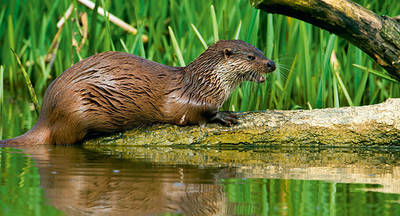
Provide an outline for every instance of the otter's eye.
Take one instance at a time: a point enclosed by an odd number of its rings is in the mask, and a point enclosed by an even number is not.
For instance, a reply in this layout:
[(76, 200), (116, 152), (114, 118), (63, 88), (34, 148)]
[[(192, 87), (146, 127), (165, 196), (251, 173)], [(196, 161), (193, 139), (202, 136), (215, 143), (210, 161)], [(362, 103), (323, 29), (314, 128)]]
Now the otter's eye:
[(255, 56), (249, 55), (247, 57), (248, 60), (255, 60)]

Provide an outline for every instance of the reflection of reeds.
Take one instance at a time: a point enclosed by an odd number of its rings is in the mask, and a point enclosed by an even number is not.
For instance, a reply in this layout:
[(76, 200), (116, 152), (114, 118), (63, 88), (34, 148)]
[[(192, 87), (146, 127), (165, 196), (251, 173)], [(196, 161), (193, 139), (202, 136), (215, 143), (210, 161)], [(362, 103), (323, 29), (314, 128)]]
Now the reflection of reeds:
[(61, 211), (48, 204), (48, 201), (45, 196), (43, 189), (40, 184), (41, 179), (37, 167), (35, 167), (35, 163), (31, 157), (28, 157), (19, 150), (15, 149), (2, 147), (0, 150), (0, 171), (2, 174), (0, 197), (1, 201), (0, 206), (0, 215), (41, 215), (56, 216), (63, 215)]
[(303, 180), (283, 179), (228, 179), (223, 183), (228, 199), (228, 215), (382, 215), (386, 214), (391, 215), (399, 213), (398, 203), (398, 195), (387, 193), (374, 193), (368, 192), (365, 190), (375, 190), (380, 187), (379, 185), (357, 184), (345, 184), (333, 182)]
[[(18, 73), (20, 69), (9, 48), (14, 49), (22, 61), (40, 101), (49, 83), (66, 69), (79, 60), (99, 52), (114, 50), (126, 51), (167, 65), (179, 65), (190, 62), (204, 51), (205, 47), (218, 39), (239, 39), (244, 40), (258, 47), (270, 58), (278, 62), (278, 68), (264, 84), (244, 83), (234, 93), (222, 108), (237, 111), (242, 110), (315, 108), (378, 103), (389, 97), (400, 97), (399, 85), (383, 75), (384, 71), (359, 49), (340, 38), (306, 23), (280, 15), (267, 14), (252, 8), (247, 0), (237, 1), (143, 1), (136, 0), (122, 3), (117, 1), (97, 1), (100, 7), (137, 29), (137, 35), (133, 35), (113, 24), (105, 17), (77, 2), (73, 2), (74, 9), (57, 37), (57, 22), (62, 18), (70, 6), (71, 1), (30, 0), (25, 5), (18, 1), (6, 1), (0, 5), (0, 64), (4, 66), (3, 80), (5, 100), (13, 103), (3, 103), (2, 115), (12, 122), (19, 122), (16, 128), (29, 128), (32, 112), (25, 108), (30, 100), (22, 74)], [(380, 14), (395, 16), (400, 14), (400, 6), (396, 0), (382, 1), (358, 0), (357, 2)], [(6, 129), (5, 133), (7, 137), (19, 134), (19, 129)], [(24, 113), (22, 120), (13, 120), (18, 110)], [(176, 36), (176, 45), (174, 45), (170, 32)], [(141, 38), (148, 35), (148, 42), (144, 43)], [(334, 64), (331, 57), (332, 52), (336, 56)], [(182, 54), (178, 56), (177, 46)]]

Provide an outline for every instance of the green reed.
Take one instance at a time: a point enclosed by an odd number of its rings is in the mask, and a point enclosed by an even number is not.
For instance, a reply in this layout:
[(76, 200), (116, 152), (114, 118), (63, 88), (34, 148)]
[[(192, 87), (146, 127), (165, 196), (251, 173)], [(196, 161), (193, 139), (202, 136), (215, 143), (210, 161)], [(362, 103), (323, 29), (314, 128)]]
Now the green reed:
[[(95, 53), (111, 50), (126, 51), (164, 64), (180, 66), (184, 61), (187, 65), (205, 50), (205, 47), (220, 39), (242, 39), (254, 45), (264, 52), (267, 57), (276, 61), (278, 66), (277, 71), (268, 75), (267, 81), (262, 84), (246, 82), (233, 92), (223, 109), (236, 111), (274, 109), (302, 109), (372, 104), (381, 102), (388, 98), (400, 96), (399, 83), (388, 78), (387, 73), (375, 63), (372, 59), (357, 48), (341, 38), (304, 22), (280, 15), (270, 14), (252, 8), (247, 0), (235, 1), (222, 1), (160, 0), (146, 1), (142, 0), (126, 1), (96, 0), (96, 5), (105, 9), (138, 29), (139, 35), (129, 34), (109, 21), (107, 17), (100, 16), (77, 2), (73, 2), (77, 9), (66, 23), (58, 40), (54, 58), (50, 60), (46, 58), (53, 40), (58, 30), (56, 25), (72, 2), (65, 0), (46, 0), (14, 1), (0, 0), (0, 65), (4, 66), (1, 90), (4, 94), (2, 106), (2, 124), (12, 124), (11, 129), (3, 127), (5, 136), (13, 136), (29, 128), (36, 117), (32, 108), (28, 89), (17, 62), (10, 49), (15, 50), (29, 76), (40, 103), (47, 87), (55, 78), (74, 63)], [(395, 16), (400, 14), (400, 4), (396, 4), (398, 0), (380, 1), (359, 0), (358, 3), (380, 14)], [(84, 37), (80, 16), (84, 12), (88, 17), (88, 32), (87, 39), (79, 53), (73, 43), (74, 39), (80, 45)], [(142, 43), (141, 34), (147, 35), (150, 40), (146, 43)], [(333, 60), (332, 53), (337, 57)]]

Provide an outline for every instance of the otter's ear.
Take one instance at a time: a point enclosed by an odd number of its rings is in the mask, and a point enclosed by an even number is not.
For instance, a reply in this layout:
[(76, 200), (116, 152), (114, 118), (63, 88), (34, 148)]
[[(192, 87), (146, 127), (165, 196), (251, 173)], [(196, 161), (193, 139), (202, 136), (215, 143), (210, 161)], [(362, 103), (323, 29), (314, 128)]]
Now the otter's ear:
[(233, 53), (233, 52), (231, 48), (225, 48), (224, 51), (224, 56), (225, 58), (229, 58)]

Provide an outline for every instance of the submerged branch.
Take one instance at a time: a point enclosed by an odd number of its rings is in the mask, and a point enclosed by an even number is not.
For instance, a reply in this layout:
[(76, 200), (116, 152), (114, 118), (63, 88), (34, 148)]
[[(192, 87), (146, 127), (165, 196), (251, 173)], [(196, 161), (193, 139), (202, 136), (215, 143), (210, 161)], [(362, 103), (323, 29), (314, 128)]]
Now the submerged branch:
[(209, 124), (204, 128), (197, 126), (156, 125), (135, 129), (114, 135), (94, 139), (85, 142), (84, 146), (92, 148), (105, 149), (109, 147), (128, 146), (179, 146), (185, 145), (196, 146), (214, 146), (230, 144), (252, 145), (265, 146), (270, 145), (293, 146), (311, 146), (316, 145), (360, 147), (371, 146), (381, 146), (400, 145), (400, 99), (390, 99), (380, 104), (367, 106), (305, 110), (291, 110), (287, 111), (269, 110), (261, 112), (250, 112), (240, 113), (239, 124), (232, 127), (226, 127), (215, 124)]
[(305, 21), (336, 34), (346, 39), (361, 49), (370, 56), (381, 66), (393, 76), (396, 80), (400, 81), (400, 24), (395, 19), (385, 16), (380, 16), (372, 12), (349, 0), (251, 0), (252, 6), (270, 13), (277, 13), (293, 17)]

